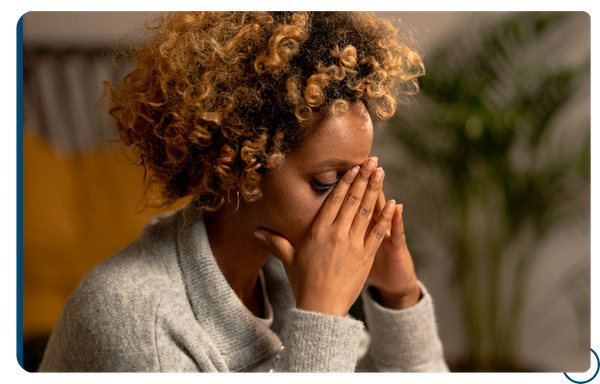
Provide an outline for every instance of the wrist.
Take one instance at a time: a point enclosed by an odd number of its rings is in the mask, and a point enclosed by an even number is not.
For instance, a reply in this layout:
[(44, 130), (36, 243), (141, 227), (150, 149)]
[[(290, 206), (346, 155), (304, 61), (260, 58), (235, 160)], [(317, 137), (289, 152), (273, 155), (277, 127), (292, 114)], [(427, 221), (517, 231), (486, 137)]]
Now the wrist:
[(405, 309), (412, 307), (418, 303), (422, 296), (419, 286), (415, 283), (406, 292), (399, 294), (391, 292), (372, 286), (368, 288), (373, 299), (383, 307), (396, 310)]
[(296, 307), (299, 309), (311, 312), (341, 317), (345, 317), (348, 312), (348, 309), (336, 302), (327, 304), (326, 303), (315, 300), (300, 299), (297, 303)]

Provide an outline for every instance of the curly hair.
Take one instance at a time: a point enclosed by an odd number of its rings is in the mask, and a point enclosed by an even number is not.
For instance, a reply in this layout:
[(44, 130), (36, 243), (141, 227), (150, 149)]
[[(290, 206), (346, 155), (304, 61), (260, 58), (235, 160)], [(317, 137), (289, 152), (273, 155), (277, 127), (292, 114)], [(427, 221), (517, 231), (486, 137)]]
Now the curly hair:
[(402, 95), (418, 92), (417, 78), (425, 73), (421, 57), (400, 39), (399, 33), (389, 22), (370, 13), (338, 12), (178, 12), (162, 14), (155, 22), (153, 38), (146, 44), (132, 47), (129, 53), (137, 60), (137, 68), (124, 77), (118, 88), (104, 82), (112, 103), (109, 113), (116, 122), (120, 136), (125, 145), (133, 148), (139, 163), (145, 168), (146, 192), (152, 183), (161, 186), (161, 200), (165, 205), (185, 196), (192, 196), (200, 216), (216, 211), (224, 202), (229, 189), (236, 188), (247, 202), (257, 201), (261, 196), (260, 181), (263, 172), (283, 164), (285, 153), (301, 143), (303, 130), (316, 113), (324, 112), (342, 116), (349, 108), (349, 103), (359, 100), (375, 108), (376, 115), (384, 119), (392, 116)]

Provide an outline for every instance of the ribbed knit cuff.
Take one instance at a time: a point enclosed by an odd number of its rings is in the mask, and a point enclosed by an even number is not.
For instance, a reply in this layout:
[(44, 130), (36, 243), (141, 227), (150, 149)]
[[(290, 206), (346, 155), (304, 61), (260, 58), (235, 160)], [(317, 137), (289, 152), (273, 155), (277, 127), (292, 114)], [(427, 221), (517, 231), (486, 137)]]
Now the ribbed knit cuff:
[(358, 348), (364, 326), (362, 322), (357, 320), (307, 311), (296, 308), (291, 310), (285, 345), (286, 354), (281, 370), (291, 372), (353, 372), (355, 367)]
[(362, 297), (367, 322), (371, 338), (369, 353), (380, 371), (448, 371), (443, 356), (442, 346), (438, 336), (432, 301), (431, 297), (422, 283), (418, 282), (422, 295), (420, 301), (413, 307), (401, 310), (397, 310), (386, 308), (374, 301), (367, 289), (363, 290)]

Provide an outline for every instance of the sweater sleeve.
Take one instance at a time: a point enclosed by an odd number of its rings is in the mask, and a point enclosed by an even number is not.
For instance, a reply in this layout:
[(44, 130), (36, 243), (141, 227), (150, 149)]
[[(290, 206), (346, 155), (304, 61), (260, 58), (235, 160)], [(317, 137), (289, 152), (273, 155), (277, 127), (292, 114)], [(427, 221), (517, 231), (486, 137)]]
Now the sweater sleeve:
[(350, 372), (354, 371), (360, 342), (364, 326), (362, 322), (357, 320), (346, 317), (345, 318), (317, 313), (296, 308), (291, 310), (289, 325), (286, 332), (286, 349), (280, 369), (285, 372)]
[(428, 372), (447, 372), (448, 368), (443, 356), (442, 345), (438, 335), (435, 319), (432, 299), (423, 284), (419, 282), (422, 296), (419, 302), (413, 307), (402, 310), (395, 310), (383, 307), (373, 300), (367, 289), (362, 292), (364, 309), (371, 339), (367, 354), (358, 362), (357, 371), (373, 371)]

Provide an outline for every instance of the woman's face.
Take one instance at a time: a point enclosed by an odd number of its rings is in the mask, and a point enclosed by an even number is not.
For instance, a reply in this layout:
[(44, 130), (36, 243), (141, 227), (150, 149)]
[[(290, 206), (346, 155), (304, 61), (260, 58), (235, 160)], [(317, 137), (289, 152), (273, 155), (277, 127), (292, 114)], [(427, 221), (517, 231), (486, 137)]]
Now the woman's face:
[(283, 165), (276, 169), (263, 174), (261, 181), (263, 197), (255, 203), (246, 203), (240, 211), (250, 225), (252, 232), (262, 227), (278, 233), (288, 239), (296, 249), (303, 244), (308, 234), (309, 230), (329, 192), (334, 188), (341, 175), (354, 166), (362, 164), (370, 153), (373, 135), (372, 122), (363, 102), (356, 102), (351, 105), (348, 113), (343, 116), (323, 115), (317, 117), (307, 128), (302, 144), (297, 148), (289, 152)]

